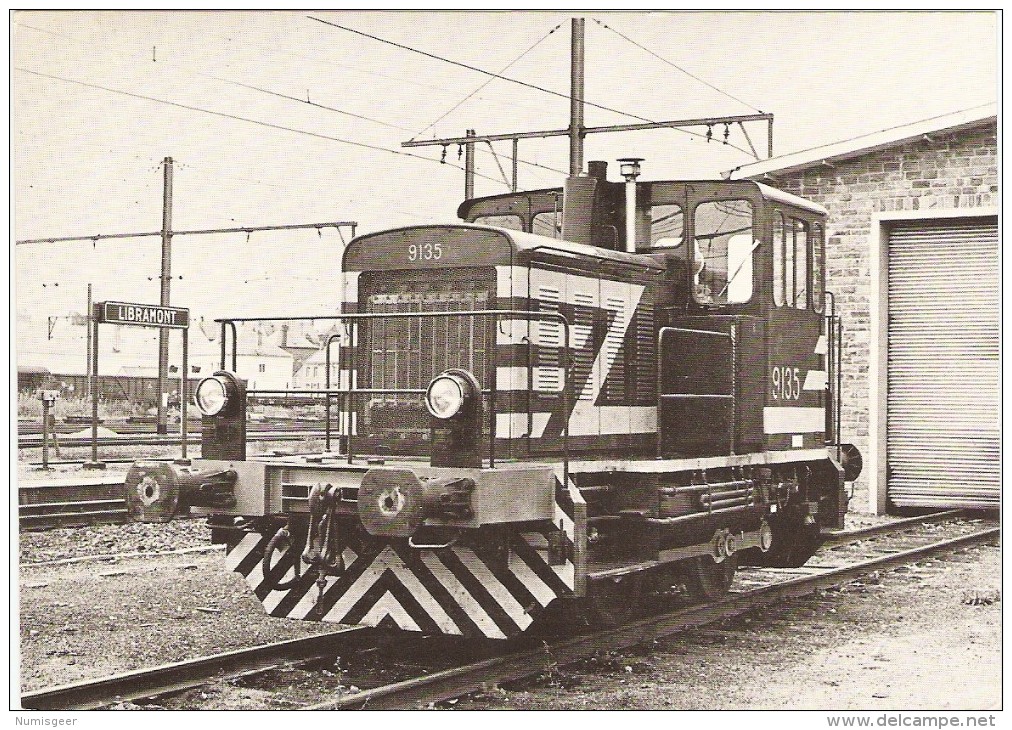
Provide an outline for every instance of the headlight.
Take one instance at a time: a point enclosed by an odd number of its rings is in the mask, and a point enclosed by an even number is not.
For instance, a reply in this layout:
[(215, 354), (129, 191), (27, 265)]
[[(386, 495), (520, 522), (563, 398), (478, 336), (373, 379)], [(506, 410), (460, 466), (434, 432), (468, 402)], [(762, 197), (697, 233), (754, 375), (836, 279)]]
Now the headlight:
[(441, 419), (448, 419), (456, 415), (464, 405), (465, 399), (465, 386), (458, 377), (447, 374), (442, 374), (431, 381), (425, 395), (425, 401), (428, 411), (434, 416)]
[(228, 405), (228, 388), (225, 382), (219, 377), (209, 377), (202, 380), (197, 386), (194, 397), (196, 405), (203, 415), (212, 416), (219, 414)]

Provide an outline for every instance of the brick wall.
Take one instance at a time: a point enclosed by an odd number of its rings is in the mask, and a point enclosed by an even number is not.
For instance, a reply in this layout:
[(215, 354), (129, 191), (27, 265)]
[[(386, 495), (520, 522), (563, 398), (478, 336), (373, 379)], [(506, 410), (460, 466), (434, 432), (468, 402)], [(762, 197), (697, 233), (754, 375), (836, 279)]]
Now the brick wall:
[[(999, 205), (996, 124), (958, 132), (937, 135), (847, 160), (765, 180), (769, 184), (821, 204), (829, 210), (827, 253), (827, 288), (836, 294), (838, 310), (844, 315), (844, 364), (842, 425), (844, 438), (854, 442), (866, 456), (869, 452), (869, 374), (871, 266), (869, 240), (871, 217), (875, 212), (987, 207)], [(852, 508), (867, 511), (867, 473), (858, 480)]]

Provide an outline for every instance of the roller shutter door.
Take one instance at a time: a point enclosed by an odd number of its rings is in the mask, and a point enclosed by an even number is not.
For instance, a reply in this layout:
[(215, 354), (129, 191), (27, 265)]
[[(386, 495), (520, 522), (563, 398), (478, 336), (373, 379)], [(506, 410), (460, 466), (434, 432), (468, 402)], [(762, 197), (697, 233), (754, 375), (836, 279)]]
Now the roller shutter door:
[(921, 221), (897, 224), (889, 231), (888, 268), (888, 349), (887, 480), (889, 500), (899, 507), (998, 507), (1000, 491), (999, 340), (999, 264), (997, 218)]

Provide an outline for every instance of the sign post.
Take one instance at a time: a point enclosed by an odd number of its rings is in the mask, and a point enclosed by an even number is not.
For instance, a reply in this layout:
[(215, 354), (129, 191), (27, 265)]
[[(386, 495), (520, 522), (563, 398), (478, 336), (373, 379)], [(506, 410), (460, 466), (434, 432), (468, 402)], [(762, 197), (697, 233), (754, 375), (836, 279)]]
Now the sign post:
[(181, 422), (181, 459), (187, 459), (187, 396), (186, 391), (188, 367), (188, 340), (189, 310), (185, 308), (111, 301), (94, 304), (93, 318), (91, 370), (92, 426), (92, 446), (91, 461), (85, 462), (84, 469), (104, 469), (106, 465), (98, 460), (97, 444), (98, 440), (98, 412), (99, 390), (98, 367), (98, 343), (99, 325), (103, 323), (132, 326), (155, 327), (161, 330), (178, 329), (182, 334), (182, 364), (183, 376), (180, 396)]
[(49, 471), (48, 450), (51, 435), (57, 450), (57, 456), (60, 457), (58, 441), (55, 435), (55, 418), (50, 415), (50, 408), (54, 406), (60, 391), (48, 390), (39, 390), (37, 395), (42, 404), (43, 441), (42, 450), (42, 464), (41, 471)]

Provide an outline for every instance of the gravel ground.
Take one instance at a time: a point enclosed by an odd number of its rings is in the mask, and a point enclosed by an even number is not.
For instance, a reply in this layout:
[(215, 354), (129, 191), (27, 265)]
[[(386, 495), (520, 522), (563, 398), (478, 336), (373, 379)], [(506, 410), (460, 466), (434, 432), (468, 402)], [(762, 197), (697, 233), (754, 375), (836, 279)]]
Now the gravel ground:
[[(517, 687), (459, 701), (457, 708), (618, 709), (891, 708), (960, 709), (1000, 705), (1000, 605), (963, 605), (966, 590), (997, 598), (1000, 585), (1000, 552), (989, 547), (967, 553), (968, 559), (887, 575), (883, 579), (769, 612), (772, 624), (760, 630), (755, 620), (696, 632), (626, 654), (596, 658)], [(28, 690), (271, 641), (333, 630), (321, 624), (269, 619), (239, 576), (223, 571), (220, 552), (128, 557), (121, 554), (160, 552), (208, 546), (208, 531), (202, 519), (178, 519), (166, 524), (127, 524), (20, 533), (19, 538), (20, 571), (21, 683)], [(854, 511), (846, 517), (850, 530), (891, 520)], [(90, 557), (105, 558), (60, 564), (32, 564)], [(68, 469), (60, 477), (75, 476), (78, 470)]]
[(25, 690), (65, 683), (290, 638), (333, 630), (333, 626), (268, 618), (240, 576), (224, 571), (220, 552), (123, 558), (43, 566), (21, 566), (20, 577), (21, 685)]
[(208, 546), (210, 534), (203, 518), (177, 519), (165, 524), (153, 523), (133, 523), (24, 532), (19, 535), (19, 559), (22, 564), (104, 555), (140, 552), (158, 552)]
[[(798, 709), (974, 709), (1000, 706), (1000, 550), (977, 548), (951, 560), (935, 561), (765, 611), (762, 622), (753, 617), (693, 632), (621, 654), (594, 658), (536, 680), (463, 700), (453, 706), (460, 709)], [(49, 565), (22, 564), (20, 571), (21, 683), (28, 690), (256, 644), (331, 630), (330, 626), (268, 618), (238, 575), (222, 571), (220, 552), (128, 557)], [(106, 553), (113, 547), (132, 550), (207, 544), (201, 520), (182, 520), (163, 525), (108, 526), (23, 535), (22, 560)], [(241, 695), (236, 708), (256, 705), (255, 698)]]
[(459, 701), (455, 709), (558, 709), (829, 710), (980, 710), (1001, 708), (1001, 553), (998, 547), (980, 547), (941, 561), (931, 561), (875, 577), (807, 599), (795, 601), (720, 625), (693, 631), (624, 653), (593, 658), (526, 683)]

